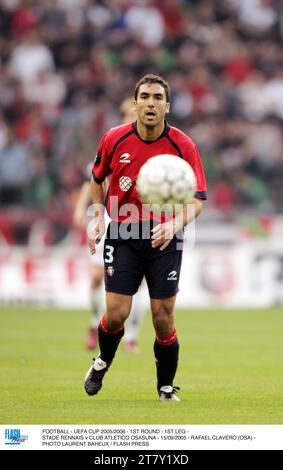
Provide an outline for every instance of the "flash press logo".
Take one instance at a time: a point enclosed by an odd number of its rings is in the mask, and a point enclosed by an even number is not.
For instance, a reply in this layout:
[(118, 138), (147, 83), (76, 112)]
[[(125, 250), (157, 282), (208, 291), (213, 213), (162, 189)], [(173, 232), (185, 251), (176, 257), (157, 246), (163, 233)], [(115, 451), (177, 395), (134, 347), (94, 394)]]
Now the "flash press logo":
[(21, 435), (20, 429), (5, 429), (5, 444), (8, 445), (19, 445), (23, 443), (27, 440), (28, 440), (28, 436), (26, 435)]

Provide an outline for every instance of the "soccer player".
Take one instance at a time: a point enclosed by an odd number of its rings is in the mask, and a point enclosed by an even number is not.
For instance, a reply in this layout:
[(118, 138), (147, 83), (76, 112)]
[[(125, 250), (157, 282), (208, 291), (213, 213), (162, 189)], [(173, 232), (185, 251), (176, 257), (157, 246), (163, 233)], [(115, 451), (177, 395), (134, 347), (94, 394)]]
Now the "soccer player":
[[(100, 352), (86, 374), (84, 385), (86, 393), (93, 396), (101, 389), (104, 377), (112, 362), (121, 339), (124, 334), (124, 323), (130, 313), (132, 298), (145, 275), (149, 293), (153, 325), (155, 332), (154, 353), (156, 361), (157, 379), (157, 390), (161, 401), (179, 401), (177, 394), (179, 388), (174, 385), (174, 378), (177, 370), (179, 349), (178, 337), (174, 324), (174, 309), (180, 273), (182, 252), (177, 236), (189, 222), (199, 215), (202, 209), (202, 200), (206, 199), (206, 185), (204, 173), (199, 153), (193, 141), (179, 129), (169, 126), (165, 119), (170, 107), (170, 93), (168, 83), (161, 77), (149, 74), (145, 76), (136, 84), (135, 99), (137, 118), (135, 122), (112, 128), (101, 139), (92, 172), (92, 198), (95, 206), (94, 227), (93, 233), (88, 235), (91, 253), (95, 253), (96, 247), (105, 232), (103, 190), (101, 186), (106, 177), (110, 176), (106, 207), (111, 220), (108, 228), (104, 247), (106, 302), (106, 311), (100, 322), (98, 333)], [(172, 154), (184, 159), (193, 167), (197, 181), (197, 189), (193, 199), (194, 211), (189, 210), (187, 206), (171, 220), (155, 220), (154, 212), (144, 211), (135, 184), (141, 166), (150, 158), (160, 154)], [(143, 237), (126, 236), (129, 224), (129, 208), (131, 208), (131, 225), (142, 229)]]
[[(98, 327), (104, 306), (104, 291), (103, 284), (104, 272), (103, 249), (102, 241), (98, 246), (95, 253), (91, 258), (90, 300), (91, 312), (90, 324), (86, 341), (86, 348), (92, 350), (96, 348), (98, 339)], [(138, 334), (144, 315), (146, 307), (144, 300), (144, 295), (142, 287), (134, 297), (131, 311), (124, 338), (124, 347), (126, 352), (139, 352), (138, 341)], [(80, 229), (85, 229), (86, 225), (86, 219), (87, 209), (91, 200), (91, 189), (90, 180), (92, 165), (91, 163), (88, 167), (87, 181), (84, 182), (79, 193), (74, 212), (73, 219), (74, 225)], [(121, 120), (122, 123), (128, 123), (136, 119), (136, 110), (133, 98), (127, 98), (120, 104)], [(107, 191), (107, 185), (105, 180), (104, 185), (104, 195)]]

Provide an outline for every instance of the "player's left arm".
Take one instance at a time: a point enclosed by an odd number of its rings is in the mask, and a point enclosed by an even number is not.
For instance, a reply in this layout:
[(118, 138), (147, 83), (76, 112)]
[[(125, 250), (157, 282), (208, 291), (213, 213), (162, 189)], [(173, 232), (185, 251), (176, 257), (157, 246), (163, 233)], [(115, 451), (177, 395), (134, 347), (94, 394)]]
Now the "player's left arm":
[(175, 218), (163, 223), (157, 225), (152, 231), (152, 235), (151, 239), (153, 248), (160, 247), (160, 250), (162, 251), (167, 247), (174, 236), (178, 231), (182, 229), (191, 222), (199, 216), (202, 210), (203, 202), (199, 198), (193, 197), (190, 204), (186, 205), (183, 210), (177, 214)]
[(201, 160), (201, 158), (196, 145), (189, 139), (189, 146), (186, 140), (184, 146), (184, 153), (183, 151), (184, 159), (193, 167), (197, 182), (196, 192), (190, 203), (184, 207), (183, 211), (177, 214), (175, 218), (156, 226), (152, 231), (152, 248), (159, 247), (162, 252), (169, 244), (174, 235), (181, 229), (182, 229), (191, 222), (198, 217), (202, 210), (203, 199), (206, 199), (206, 181), (204, 171)]
[(186, 205), (183, 210), (178, 214), (176, 216), (174, 220), (174, 234), (176, 234), (179, 230), (183, 228), (199, 216), (202, 210), (203, 205), (203, 201), (201, 199), (194, 197), (189, 204)]

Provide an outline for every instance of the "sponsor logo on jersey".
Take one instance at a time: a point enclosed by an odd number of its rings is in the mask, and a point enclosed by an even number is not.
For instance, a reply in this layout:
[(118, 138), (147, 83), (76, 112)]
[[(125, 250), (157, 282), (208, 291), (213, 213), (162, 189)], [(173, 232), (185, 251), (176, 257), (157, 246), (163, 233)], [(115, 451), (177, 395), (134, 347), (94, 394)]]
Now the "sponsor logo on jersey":
[(177, 280), (177, 272), (174, 270), (172, 271), (168, 274), (167, 279), (169, 281), (173, 281)]
[(120, 156), (119, 163), (131, 163), (130, 156), (130, 154), (128, 153), (124, 153)]
[(126, 192), (130, 189), (133, 184), (133, 182), (131, 178), (127, 176), (123, 176), (119, 178), (119, 185), (120, 189), (124, 192)]

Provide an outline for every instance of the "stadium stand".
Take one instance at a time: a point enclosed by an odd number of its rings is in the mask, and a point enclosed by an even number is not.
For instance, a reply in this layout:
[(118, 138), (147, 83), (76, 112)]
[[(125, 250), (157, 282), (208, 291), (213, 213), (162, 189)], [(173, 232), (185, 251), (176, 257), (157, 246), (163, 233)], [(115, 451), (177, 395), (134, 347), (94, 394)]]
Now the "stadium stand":
[(164, 75), (171, 84), (172, 97), (170, 123), (179, 126), (191, 135), (197, 143), (202, 154), (208, 180), (209, 196), (206, 213), (212, 212), (231, 219), (238, 210), (272, 214), (283, 213), (283, 136), (282, 131), (283, 109), (283, 17), (277, 1), (246, 0), (214, 0), (210, 1), (176, 0), (55, 0), (2, 0), (0, 9), (1, 27), (0, 120), (0, 210), (9, 217), (18, 207), (35, 214), (62, 211), (67, 214), (72, 212), (78, 190), (84, 178), (85, 166), (94, 155), (97, 143), (103, 132), (119, 121), (119, 104), (140, 77), (148, 71)]

